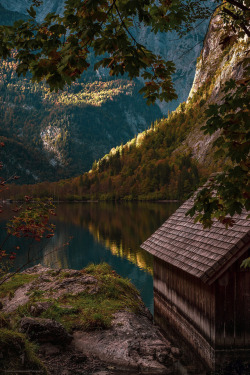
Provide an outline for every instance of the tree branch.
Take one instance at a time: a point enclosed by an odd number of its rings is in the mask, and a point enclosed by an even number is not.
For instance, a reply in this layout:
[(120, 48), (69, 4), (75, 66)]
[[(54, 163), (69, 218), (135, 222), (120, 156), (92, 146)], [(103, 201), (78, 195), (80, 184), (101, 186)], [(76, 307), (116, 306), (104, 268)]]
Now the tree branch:
[[(232, 12), (228, 9), (227, 8), (223, 8), (223, 11), (227, 14), (232, 18), (237, 21), (240, 20), (240, 17), (239, 17)], [(248, 36), (249, 38), (250, 36), (250, 32), (247, 28), (244, 23), (241, 22), (239, 25), (244, 31)]]
[(114, 1), (114, 6), (117, 12), (119, 17), (122, 24), (125, 29), (136, 45), (137, 46), (138, 46), (138, 42), (136, 40), (130, 32), (127, 27), (122, 17), (118, 8), (116, 4), (116, 1)]
[(248, 11), (249, 13), (250, 9), (243, 4), (239, 3), (238, 1), (232, 0), (226, 0), (227, 2), (239, 8), (244, 11)]
[[(3, 278), (0, 278), (0, 286), (9, 279), (21, 271), (27, 266), (33, 262), (37, 262), (38, 261), (44, 257), (45, 257), (57, 251), (58, 252), (63, 249), (63, 246), (59, 247), (57, 247), (52, 250), (46, 254), (43, 254), (37, 257), (35, 257), (29, 260), (28, 261), (18, 268), (13, 272), (12, 273), (8, 273), (5, 277), (3, 275)], [(40, 251), (44, 250), (43, 247)]]
[[(109, 10), (107, 12), (105, 21), (103, 20), (100, 24), (101, 28), (103, 25), (106, 21), (110, 12), (111, 12), (115, 4), (116, 0), (114, 0), (110, 7), (109, 6)], [(93, 38), (95, 35), (95, 33), (92, 33), (92, 35), (82, 47), (82, 49), (88, 45), (90, 42), (90, 46), (91, 46), (93, 39)]]

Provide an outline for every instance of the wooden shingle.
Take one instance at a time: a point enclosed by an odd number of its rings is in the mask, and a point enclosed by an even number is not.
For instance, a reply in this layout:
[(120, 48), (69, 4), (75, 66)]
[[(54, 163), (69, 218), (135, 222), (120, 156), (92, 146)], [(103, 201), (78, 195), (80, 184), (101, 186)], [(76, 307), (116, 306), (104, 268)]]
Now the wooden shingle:
[(192, 198), (187, 201), (167, 220), (163, 224), (157, 231), (140, 246), (153, 255), (178, 268), (194, 276), (199, 278), (206, 283), (209, 283), (226, 263), (230, 262), (231, 258), (236, 256), (244, 248), (250, 246), (250, 220), (247, 219), (248, 213), (244, 212), (240, 215), (234, 216), (234, 226), (226, 229), (224, 225), (217, 221), (213, 225), (210, 229), (204, 229), (201, 223), (194, 223), (194, 219), (184, 214), (192, 207), (193, 202)]

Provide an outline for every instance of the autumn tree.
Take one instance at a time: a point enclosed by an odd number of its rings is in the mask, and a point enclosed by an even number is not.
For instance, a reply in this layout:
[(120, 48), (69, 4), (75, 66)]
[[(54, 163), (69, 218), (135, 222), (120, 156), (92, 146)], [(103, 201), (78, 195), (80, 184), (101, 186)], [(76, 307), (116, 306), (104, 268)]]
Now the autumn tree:
[[(173, 86), (172, 75), (175, 71), (175, 64), (171, 61), (167, 61), (147, 48), (136, 40), (134, 29), (135, 25), (143, 25), (149, 28), (152, 33), (176, 31), (180, 37), (195, 27), (200, 20), (211, 17), (216, 5), (224, 21), (235, 33), (239, 38), (250, 34), (249, 27), (250, 1), (246, 0), (207, 1), (179, 0), (112, 0), (66, 0), (64, 13), (60, 15), (53, 13), (48, 14), (40, 24), (36, 20), (36, 12), (35, 7), (39, 5), (40, 1), (34, 0), (33, 5), (28, 11), (30, 18), (27, 22), (19, 21), (15, 22), (13, 26), (0, 26), (0, 57), (7, 59), (14, 49), (18, 75), (26, 75), (29, 71), (33, 81), (38, 82), (45, 80), (52, 90), (63, 89), (66, 84), (70, 84), (82, 75), (84, 71), (90, 68), (89, 59), (90, 54), (94, 52), (97, 59), (94, 69), (101, 67), (108, 69), (111, 76), (126, 75), (131, 79), (141, 76), (144, 80), (144, 86), (140, 91), (144, 96), (149, 104), (157, 100), (166, 101), (176, 99), (176, 94)], [(226, 154), (232, 155), (232, 162), (238, 165), (243, 161), (234, 153), (233, 146), (239, 141), (233, 130), (228, 138), (226, 126), (228, 115), (239, 117), (235, 108), (232, 114), (232, 109), (219, 106), (208, 113), (210, 127), (203, 130), (210, 133), (222, 128), (223, 135), (216, 145), (221, 149), (226, 148)], [(224, 202), (223, 209), (218, 205), (220, 200), (219, 195), (213, 205), (200, 201), (200, 206), (195, 205), (194, 211), (199, 210), (200, 218), (209, 211), (208, 222), (206, 215), (202, 223), (211, 224), (212, 217), (222, 218), (229, 213), (241, 212), (242, 208), (249, 208), (249, 191), (238, 191), (232, 197), (224, 195)], [(224, 189), (229, 170), (217, 180), (217, 187)], [(248, 147), (244, 144), (249, 141), (249, 134), (247, 131), (240, 142), (245, 151)], [(232, 169), (235, 183), (241, 182), (239, 169)], [(245, 105), (239, 104), (242, 109), (241, 121), (245, 122), (247, 109)], [(233, 206), (227, 201), (236, 199), (240, 195), (240, 201)], [(244, 168), (249, 168), (248, 161), (244, 150)], [(245, 125), (241, 122), (241, 127), (245, 130)]]

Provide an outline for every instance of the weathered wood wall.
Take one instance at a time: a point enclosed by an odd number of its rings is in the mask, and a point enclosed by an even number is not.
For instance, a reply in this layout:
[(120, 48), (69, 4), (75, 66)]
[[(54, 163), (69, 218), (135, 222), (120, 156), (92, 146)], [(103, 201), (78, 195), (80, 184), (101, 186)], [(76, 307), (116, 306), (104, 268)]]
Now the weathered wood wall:
[(216, 312), (215, 316), (216, 326), (216, 349), (220, 350), (227, 349), (250, 349), (250, 270), (241, 268), (240, 266), (244, 258), (246, 258), (246, 253), (226, 271), (219, 279), (215, 281), (216, 303)]
[(189, 342), (210, 367), (213, 367), (214, 361), (214, 354), (213, 349), (215, 341), (215, 297), (214, 286), (209, 286), (205, 284), (200, 280), (177, 268), (155, 257), (154, 260), (154, 303), (156, 316), (162, 315), (171, 327), (176, 327), (177, 331)]
[(249, 288), (250, 284), (249, 275), (249, 270), (244, 270), (239, 267), (244, 257), (238, 261), (224, 274), (210, 286), (204, 283), (199, 279), (155, 257), (154, 260), (154, 294), (155, 316), (162, 328), (166, 330), (166, 324), (174, 328), (193, 346), (195, 350), (210, 368), (215, 368), (217, 362), (234, 350), (237, 355), (242, 352), (242, 357), (246, 356), (250, 345), (249, 338)]

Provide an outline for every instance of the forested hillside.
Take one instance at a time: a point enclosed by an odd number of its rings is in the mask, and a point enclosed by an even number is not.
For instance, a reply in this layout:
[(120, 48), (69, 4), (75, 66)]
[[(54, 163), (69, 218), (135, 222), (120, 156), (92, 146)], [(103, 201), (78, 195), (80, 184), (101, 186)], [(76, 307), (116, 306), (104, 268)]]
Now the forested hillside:
[[(104, 154), (112, 147), (128, 140), (136, 134), (144, 130), (150, 122), (162, 116), (161, 111), (157, 105), (147, 107), (146, 102), (138, 92), (141, 86), (139, 81), (130, 81), (126, 78), (115, 79), (106, 75), (104, 71), (96, 71), (92, 68), (82, 75), (81, 79), (63, 91), (53, 94), (45, 84), (35, 84), (27, 77), (18, 77), (15, 72), (16, 64), (11, 57), (8, 61), (0, 60), (0, 140), (6, 144), (2, 158), (4, 164), (3, 173), (5, 179), (14, 173), (20, 176), (19, 183), (33, 183), (45, 180), (56, 180), (76, 175), (90, 169), (93, 162)], [(18, 12), (6, 10), (0, 3), (1, 10), (0, 23), (9, 25), (18, 19), (24, 19), (28, 17)], [(95, 57), (91, 56), (91, 65), (95, 61)], [(13, 3), (9, 8), (13, 9)]]
[[(63, 180), (58, 183), (37, 185), (30, 188), (29, 192), (34, 196), (52, 196), (56, 199), (82, 200), (89, 199), (183, 199), (212, 172), (217, 171), (227, 162), (224, 158), (213, 159), (214, 151), (212, 144), (218, 133), (212, 136), (202, 134), (201, 126), (206, 122), (205, 112), (209, 104), (221, 102), (223, 95), (222, 89), (225, 82), (231, 78), (238, 80), (242, 79), (247, 58), (248, 39), (235, 40), (233, 33), (228, 35), (222, 27), (222, 21), (217, 15), (211, 23), (209, 32), (206, 38), (201, 56), (198, 60), (196, 74), (193, 86), (187, 102), (182, 104), (166, 118), (152, 124), (148, 129), (141, 133), (125, 144), (112, 149), (109, 153), (93, 164), (91, 171), (73, 179)], [(18, 194), (24, 193), (27, 187), (23, 186), (23, 193), (19, 189)], [(13, 198), (16, 193), (13, 186)]]
[[(194, 75), (194, 62), (199, 53), (207, 25), (206, 20), (180, 39), (174, 32), (167, 36), (163, 34), (155, 35), (143, 26), (136, 26), (134, 32), (139, 41), (147, 41), (147, 46), (168, 59), (176, 58), (176, 72), (174, 76), (175, 85), (179, 96), (178, 100), (170, 103), (161, 104), (161, 110), (158, 105), (148, 107), (145, 101), (138, 92), (143, 83), (138, 80), (131, 82), (125, 78), (114, 79), (108, 75), (105, 69), (94, 70), (90, 68), (82, 77), (80, 81), (75, 82), (72, 86), (57, 94), (50, 92), (46, 85), (31, 83), (28, 77), (17, 77), (15, 72), (16, 65), (12, 59), (0, 62), (0, 135), (7, 146), (4, 150), (2, 158), (4, 163), (3, 176), (7, 178), (14, 173), (21, 176), (17, 183), (33, 183), (47, 180), (53, 181), (78, 175), (87, 171), (91, 168), (92, 163), (118, 144), (125, 143), (137, 134), (145, 130), (151, 123), (162, 117), (162, 112), (176, 108), (179, 102), (187, 97)], [(8, 1), (0, 0), (0, 24), (10, 24), (19, 19), (26, 19), (27, 9), (31, 2), (27, 0), (22, 2), (15, 0)], [(56, 0), (45, 0), (37, 10), (38, 14), (37, 21), (41, 20), (48, 11), (63, 11), (63, 3)], [(92, 66), (97, 57), (93, 55), (90, 62)]]
[[(201, 122), (202, 103), (200, 99), (187, 105), (183, 104), (169, 117), (153, 124), (151, 128), (141, 133), (126, 144), (112, 149), (109, 154), (93, 164), (92, 171), (74, 179), (63, 180), (58, 183), (45, 183), (34, 185), (30, 187), (24, 186), (16, 191), (21, 196), (26, 190), (33, 196), (52, 196), (56, 199), (73, 200), (99, 199), (103, 200), (124, 199), (128, 200), (135, 199), (182, 199), (198, 185), (201, 178), (208, 175), (212, 168), (202, 166), (193, 159), (191, 151), (177, 152), (176, 149), (192, 129), (194, 121)], [(12, 187), (13, 197), (16, 195), (14, 187)]]
[[(27, 78), (18, 78), (14, 71), (15, 67), (14, 60), (0, 62), (0, 101), (1, 135), (8, 139), (8, 143), (17, 144), (22, 142), (23, 148), (32, 149), (34, 154), (39, 154), (41, 159), (39, 167), (32, 163), (32, 159), (23, 157), (20, 164), (18, 151), (15, 146), (7, 152), (12, 162), (5, 160), (5, 176), (15, 172), (24, 178), (20, 182), (33, 182), (46, 179), (54, 180), (71, 176), (89, 170), (94, 160), (100, 157), (113, 146), (129, 139), (142, 130), (152, 121), (162, 116), (158, 106), (148, 107), (143, 99), (138, 93), (140, 83), (122, 79), (109, 80), (98, 78), (96, 73), (85, 74), (79, 82), (73, 84), (62, 92), (52, 94), (45, 84), (34, 84)], [(31, 171), (27, 175), (26, 170)]]

